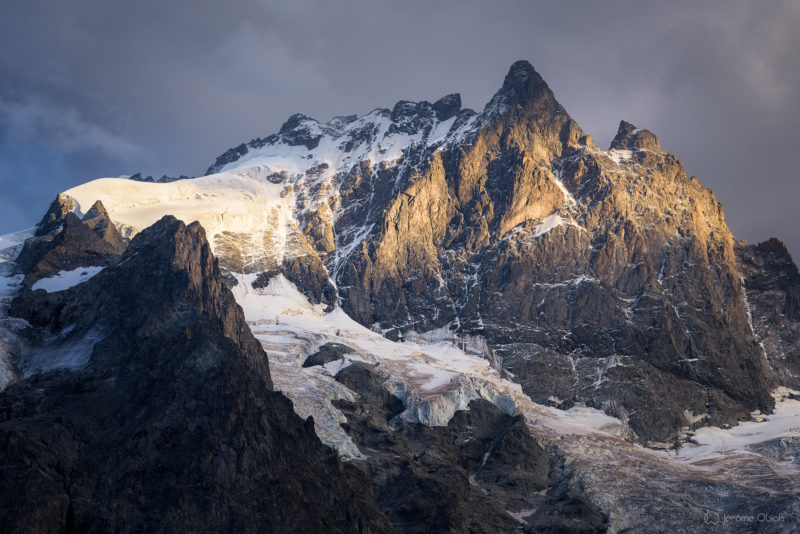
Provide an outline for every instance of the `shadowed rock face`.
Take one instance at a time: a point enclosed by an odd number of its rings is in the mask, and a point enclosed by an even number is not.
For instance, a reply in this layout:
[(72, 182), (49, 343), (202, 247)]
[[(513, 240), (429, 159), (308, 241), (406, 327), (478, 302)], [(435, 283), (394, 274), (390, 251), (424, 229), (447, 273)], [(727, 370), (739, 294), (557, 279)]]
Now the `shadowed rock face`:
[(63, 193), (58, 195), (51, 204), (45, 214), (35, 228), (35, 236), (41, 236), (52, 233), (59, 229), (63, 224), (63, 220), (66, 215), (76, 209), (77, 204), (73, 198)]
[(90, 213), (94, 216), (83, 223), (73, 212), (69, 212), (58, 222), (57, 233), (37, 236), (27, 240), (16, 261), (18, 269), (25, 274), (23, 284), (29, 288), (39, 279), (55, 275), (60, 271), (92, 266), (103, 266), (119, 257), (126, 245), (104, 210)]
[[(607, 518), (582, 495), (570, 487), (563, 466), (540, 446), (532, 436), (522, 417), (503, 414), (491, 403), (481, 400), (471, 401), (468, 410), (457, 412), (446, 426), (434, 427), (412, 424), (392, 429), (392, 419), (404, 409), (402, 402), (386, 390), (370, 364), (354, 363), (337, 373), (336, 379), (360, 395), (357, 402), (337, 401), (337, 406), (348, 416), (345, 428), (367, 455), (367, 462), (363, 467), (372, 479), (377, 499), (383, 511), (398, 530), (408, 533), (437, 532), (606, 532)], [(511, 511), (522, 512), (522, 518), (515, 519)]]
[(303, 362), (302, 367), (308, 367), (320, 365), (324, 365), (333, 361), (341, 360), (346, 354), (354, 353), (353, 349), (345, 345), (337, 343), (326, 343), (318, 349), (315, 353), (311, 355)]
[(94, 345), (89, 362), (82, 369), (39, 374), (13, 384), (0, 395), (0, 528), (4, 532), (289, 532), (293, 531), (388, 532), (391, 528), (375, 504), (369, 482), (354, 468), (341, 464), (330, 449), (322, 445), (314, 433), (312, 420), (301, 421), (284, 395), (273, 391), (266, 356), (245, 323), (243, 313), (226, 287), (199, 223), (187, 226), (168, 216), (134, 238), (120, 260), (83, 284), (58, 293), (24, 292), (12, 303), (12, 314), (26, 319), (32, 326), (31, 339), (75, 336), (97, 331), (102, 340)]
[(800, 273), (784, 243), (777, 239), (773, 238), (767, 241), (754, 245), (738, 241), (736, 251), (740, 264), (749, 303), (754, 331), (781, 383), (793, 389), (800, 389)]
[(92, 206), (84, 216), (82, 220), (88, 226), (104, 241), (110, 244), (116, 252), (121, 254), (127, 246), (127, 241), (121, 235), (111, 220), (107, 211), (102, 202), (98, 200)]

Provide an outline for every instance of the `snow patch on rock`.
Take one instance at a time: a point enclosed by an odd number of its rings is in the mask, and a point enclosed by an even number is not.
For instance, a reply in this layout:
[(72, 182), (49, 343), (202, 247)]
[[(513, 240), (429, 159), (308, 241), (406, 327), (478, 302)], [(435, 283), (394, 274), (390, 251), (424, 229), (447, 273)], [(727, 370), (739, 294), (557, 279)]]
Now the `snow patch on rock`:
[(44, 290), (49, 293), (66, 290), (90, 279), (105, 268), (102, 266), (92, 266), (88, 267), (82, 267), (70, 270), (64, 270), (59, 272), (51, 277), (43, 278), (35, 282), (31, 288), (33, 290)]
[(725, 429), (711, 426), (703, 427), (694, 431), (692, 438), (677, 451), (675, 458), (693, 464), (701, 465), (711, 460), (738, 455), (755, 455), (756, 446), (770, 442), (787, 438), (800, 440), (800, 401), (788, 397), (799, 394), (781, 386), (773, 395), (776, 400), (774, 412), (765, 416), (757, 412), (753, 414), (755, 420), (740, 423), (733, 427)]
[[(432, 426), (446, 425), (457, 411), (467, 409), (470, 401), (481, 398), (492, 402), (505, 413), (523, 415), (529, 423), (543, 424), (559, 433), (599, 433), (612, 436), (627, 435), (629, 431), (622, 422), (591, 408), (584, 408), (562, 411), (533, 403), (523, 392), (520, 385), (502, 378), (487, 359), (463, 351), (457, 346), (458, 340), (448, 332), (419, 334), (413, 337), (414, 341), (394, 342), (352, 320), (340, 307), (326, 314), (321, 305), (313, 305), (282, 275), (274, 276), (265, 288), (252, 288), (253, 275), (238, 275), (238, 284), (232, 289), (255, 336), (266, 350), (275, 387), (291, 398), (300, 417), (313, 416), (317, 431), (321, 439), (347, 458), (360, 458), (361, 454), (339, 424), (347, 420), (330, 402), (337, 399), (353, 400), (358, 396), (335, 380), (334, 374), (354, 360), (375, 364), (375, 372), (385, 380), (385, 387), (403, 401), (406, 408), (395, 424), (420, 423)], [(305, 358), (329, 341), (352, 347), (355, 352), (330, 365), (301, 368)]]
[(140, 182), (116, 178), (101, 178), (65, 191), (78, 202), (77, 210), (86, 210), (98, 200), (102, 201), (111, 218), (124, 237), (130, 237), (167, 215), (172, 215), (188, 224), (198, 220), (205, 230), (214, 253), (224, 259), (236, 258), (245, 270), (251, 263), (262, 267), (266, 257), (278, 265), (288, 251), (293, 222), (292, 213), (293, 195), (284, 191), (284, 186), (266, 181), (269, 169), (255, 167), (244, 173), (222, 173), (194, 179), (163, 183)]
[(629, 160), (632, 156), (632, 151), (625, 149), (613, 149), (605, 152), (606, 156), (618, 165), (625, 161)]

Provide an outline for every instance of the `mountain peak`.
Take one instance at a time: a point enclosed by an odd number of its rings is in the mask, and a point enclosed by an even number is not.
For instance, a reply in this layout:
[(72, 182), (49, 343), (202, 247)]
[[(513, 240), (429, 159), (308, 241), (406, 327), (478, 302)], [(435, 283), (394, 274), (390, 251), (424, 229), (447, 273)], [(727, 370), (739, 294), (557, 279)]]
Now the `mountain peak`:
[(316, 122), (314, 119), (305, 115), (300, 113), (296, 113), (289, 117), (284, 123), (281, 127), (279, 131), (281, 133), (286, 133), (291, 131), (295, 129), (303, 123), (308, 121), (312, 122)]
[(84, 220), (90, 220), (101, 216), (106, 218), (110, 216), (109, 215), (101, 200), (97, 200), (92, 206), (89, 210), (84, 216)]
[(498, 93), (517, 93), (532, 96), (543, 90), (549, 91), (549, 87), (541, 76), (527, 60), (519, 60), (512, 64), (507, 74), (504, 79), (503, 86)]
[(660, 151), (661, 149), (660, 142), (656, 136), (648, 130), (638, 128), (629, 122), (622, 120), (619, 125), (618, 132), (611, 144), (610, 149), (646, 149)]
[(303, 114), (297, 113), (288, 118), (286, 122), (281, 127), (279, 133), (287, 144), (291, 146), (305, 145), (310, 151), (318, 146), (322, 133), (319, 123), (314, 119)]
[(541, 76), (527, 60), (520, 60), (513, 63), (504, 79), (503, 85), (486, 106), (484, 111), (503, 111), (517, 107), (530, 109), (532, 107), (538, 108), (540, 113), (543, 109), (549, 108), (553, 112), (562, 110), (549, 87)]
[(461, 109), (462, 102), (461, 101), (461, 97), (459, 93), (453, 93), (445, 96), (436, 101), (432, 106), (433, 109), (436, 114), (438, 120), (441, 121), (447, 120), (457, 114)]
[(504, 87), (526, 83), (530, 78), (537, 77), (541, 78), (535, 70), (531, 63), (526, 60), (519, 60), (512, 64), (507, 75), (506, 76), (504, 82)]

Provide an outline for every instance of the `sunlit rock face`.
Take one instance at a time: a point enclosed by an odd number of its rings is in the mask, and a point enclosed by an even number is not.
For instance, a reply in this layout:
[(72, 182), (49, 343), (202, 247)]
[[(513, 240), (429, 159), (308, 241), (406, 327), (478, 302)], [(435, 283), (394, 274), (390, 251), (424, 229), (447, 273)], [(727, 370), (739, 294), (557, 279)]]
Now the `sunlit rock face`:
[(727, 424), (749, 417), (751, 410), (771, 410), (770, 390), (781, 382), (769, 365), (773, 345), (757, 337), (762, 308), (749, 309), (734, 241), (714, 194), (686, 173), (679, 159), (663, 150), (654, 134), (623, 121), (609, 150), (600, 150), (571, 118), (533, 67), (525, 61), (514, 63), (499, 90), (480, 113), (461, 108), (459, 95), (449, 95), (433, 103), (400, 101), (391, 109), (377, 109), (361, 117), (344, 116), (322, 123), (301, 114), (291, 116), (278, 133), (243, 144), (218, 157), (205, 177), (168, 183), (150, 183), (113, 179), (97, 180), (67, 191), (46, 222), (54, 225), (69, 210), (82, 214), (99, 199), (125, 239), (167, 214), (202, 224), (231, 284), (237, 274), (258, 275), (262, 286), (281, 273), (314, 303), (341, 307), (352, 318), (393, 338), (446, 326), (461, 334), (486, 338), (491, 356), (535, 401), (565, 407), (582, 402), (627, 421), (643, 443), (665, 444), (698, 425)]
[[(750, 325), (733, 239), (714, 194), (685, 172), (679, 159), (662, 150), (655, 135), (623, 121), (609, 151), (599, 149), (568, 115), (539, 75), (527, 62), (514, 63), (501, 88), (480, 114), (464, 109), (441, 122), (433, 104), (400, 102), (393, 110), (377, 110), (361, 118), (345, 117), (323, 125), (306, 117), (293, 117), (277, 135), (249, 143), (238, 159), (230, 153), (209, 170), (233, 170), (261, 164), (295, 197), (295, 220), (335, 285), (342, 308), (359, 322), (395, 332), (420, 331), (448, 325), (463, 333), (484, 335), (505, 366), (535, 400), (566, 406), (582, 401), (627, 420), (644, 442), (668, 442), (687, 426), (730, 423), (756, 409), (769, 410), (774, 376)], [(291, 166), (281, 160), (291, 151)]]

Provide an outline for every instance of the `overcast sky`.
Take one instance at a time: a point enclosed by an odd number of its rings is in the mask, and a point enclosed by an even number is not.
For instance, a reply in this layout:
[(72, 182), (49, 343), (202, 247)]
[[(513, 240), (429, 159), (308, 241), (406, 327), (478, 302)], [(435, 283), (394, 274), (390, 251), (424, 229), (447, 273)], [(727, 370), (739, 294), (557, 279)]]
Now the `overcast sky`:
[(0, 6), (0, 234), (30, 226), (38, 220), (57, 193), (92, 178), (134, 173), (200, 175), (225, 149), (255, 137), (274, 133), (288, 116), (298, 111), (321, 120), (393, 105), (399, 99), (431, 101), (449, 92), (460, 92), (465, 106), (480, 110), (500, 85), (511, 63), (526, 58), (541, 73), (570, 115), (602, 146), (608, 147), (621, 118), (655, 132), (665, 148), (682, 159), (688, 172), (713, 189), (725, 207), (727, 221), (737, 236), (754, 242), (778, 235), (800, 256), (800, 4), (797, 0), (641, 1), (377, 1), (133, 1), (87, 0), (75, 1), (4, 0)]

